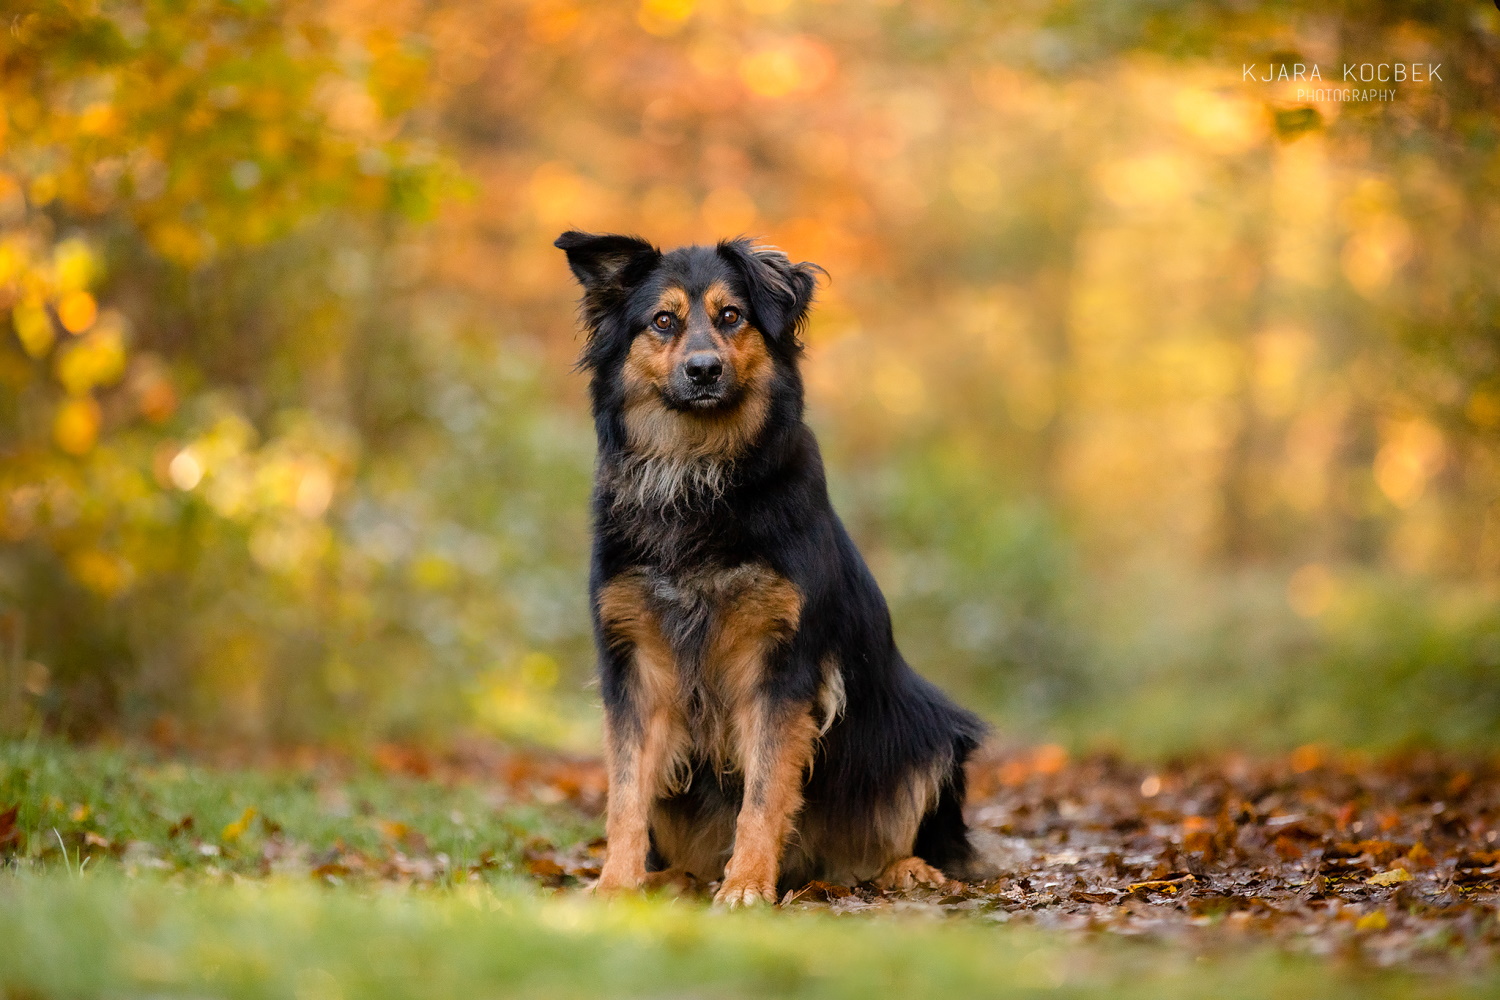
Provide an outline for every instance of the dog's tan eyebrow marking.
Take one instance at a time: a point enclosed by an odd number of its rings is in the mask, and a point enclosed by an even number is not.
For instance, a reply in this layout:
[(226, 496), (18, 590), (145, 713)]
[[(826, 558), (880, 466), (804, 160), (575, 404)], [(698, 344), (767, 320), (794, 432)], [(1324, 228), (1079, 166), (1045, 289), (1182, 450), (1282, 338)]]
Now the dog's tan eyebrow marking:
[(684, 317), (689, 311), (690, 301), (687, 292), (681, 286), (672, 286), (663, 291), (651, 312), (653, 316), (663, 311), (672, 313), (680, 318)]
[(726, 284), (721, 281), (714, 281), (704, 292), (702, 298), (707, 312), (710, 317), (715, 317), (726, 307), (732, 307), (743, 311), (743, 306)]

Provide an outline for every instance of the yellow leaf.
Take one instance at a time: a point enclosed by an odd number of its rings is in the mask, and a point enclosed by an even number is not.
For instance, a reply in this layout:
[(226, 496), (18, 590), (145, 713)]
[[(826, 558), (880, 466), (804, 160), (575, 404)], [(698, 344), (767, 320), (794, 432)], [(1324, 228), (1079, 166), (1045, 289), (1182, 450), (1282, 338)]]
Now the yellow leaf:
[(63, 294), (84, 290), (98, 275), (98, 262), (94, 254), (82, 239), (72, 238), (60, 242), (53, 251), (53, 264), (56, 286)]
[(23, 303), (13, 308), (12, 321), (18, 338), (27, 354), (34, 358), (42, 357), (50, 348), (55, 337), (55, 330), (45, 308), (38, 304)]
[(56, 309), (63, 326), (71, 333), (81, 334), (93, 325), (98, 315), (98, 309), (96, 301), (92, 295), (86, 291), (79, 290), (65, 295), (57, 304)]
[(58, 180), (55, 174), (45, 173), (37, 176), (30, 182), (29, 193), (30, 200), (37, 205), (46, 205), (57, 197), (58, 189)]
[(235, 841), (245, 834), (258, 811), (253, 807), (247, 807), (239, 819), (226, 825), (221, 832), (221, 840), (228, 842)]
[(654, 35), (665, 36), (673, 34), (679, 30), (692, 13), (697, 0), (643, 0), (636, 19), (642, 28)]
[(1367, 884), (1385, 887), (1409, 881), (1413, 878), (1404, 868), (1399, 867), (1375, 875), (1367, 880)]
[(1406, 860), (1416, 867), (1425, 867), (1433, 863), (1433, 857), (1430, 851), (1419, 840), (1407, 853)]
[(118, 380), (125, 373), (126, 353), (123, 334), (118, 325), (102, 325), (76, 343), (58, 358), (56, 365), (58, 379), (72, 395), (82, 395), (97, 386), (108, 385)]
[(96, 549), (83, 549), (70, 556), (68, 562), (74, 577), (91, 590), (105, 596), (112, 596), (122, 591), (130, 584), (133, 574), (131, 565), (119, 557)]
[(66, 400), (59, 408), (54, 423), (54, 437), (59, 447), (68, 454), (79, 455), (87, 453), (96, 442), (102, 417), (98, 404), (89, 396)]
[(88, 106), (79, 117), (78, 124), (79, 131), (87, 135), (108, 135), (118, 130), (119, 118), (114, 108), (102, 101)]
[(1356, 930), (1361, 932), (1372, 931), (1382, 931), (1388, 928), (1388, 920), (1384, 912), (1376, 911), (1360, 917), (1356, 923)]

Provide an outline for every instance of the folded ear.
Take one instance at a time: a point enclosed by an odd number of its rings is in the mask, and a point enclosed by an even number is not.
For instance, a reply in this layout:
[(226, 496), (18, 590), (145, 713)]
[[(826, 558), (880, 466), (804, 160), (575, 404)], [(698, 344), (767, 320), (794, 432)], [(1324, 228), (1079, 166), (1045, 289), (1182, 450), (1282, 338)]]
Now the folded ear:
[(553, 245), (565, 251), (571, 270), (587, 292), (593, 293), (622, 285), (628, 272), (634, 268), (653, 263), (660, 257), (660, 252), (650, 244), (636, 237), (617, 235), (596, 235), (575, 231), (568, 231), (559, 236)]
[(793, 264), (784, 252), (772, 246), (755, 246), (745, 239), (719, 242), (718, 253), (739, 272), (744, 283), (755, 325), (770, 338), (794, 348), (799, 346), (798, 335), (812, 301), (818, 274), (827, 274), (819, 265), (806, 262)]

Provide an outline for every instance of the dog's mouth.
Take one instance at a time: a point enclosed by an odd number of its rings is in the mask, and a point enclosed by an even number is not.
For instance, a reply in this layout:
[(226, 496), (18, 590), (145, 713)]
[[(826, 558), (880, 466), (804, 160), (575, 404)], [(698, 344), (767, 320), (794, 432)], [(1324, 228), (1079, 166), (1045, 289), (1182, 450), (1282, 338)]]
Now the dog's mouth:
[(663, 393), (663, 400), (671, 408), (682, 412), (705, 413), (730, 409), (737, 403), (739, 394), (724, 386), (716, 386), (685, 393), (669, 392)]

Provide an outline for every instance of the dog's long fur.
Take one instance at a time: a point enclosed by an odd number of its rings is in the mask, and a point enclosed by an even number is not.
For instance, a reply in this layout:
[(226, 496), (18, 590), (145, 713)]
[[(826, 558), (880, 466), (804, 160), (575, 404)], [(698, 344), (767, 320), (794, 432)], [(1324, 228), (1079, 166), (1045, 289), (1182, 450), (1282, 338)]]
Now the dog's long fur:
[(764, 900), (814, 879), (850, 884), (922, 867), (912, 856), (954, 878), (972, 874), (975, 858), (963, 817), (964, 763), (982, 736), (982, 724), (912, 671), (895, 646), (887, 604), (828, 500), (822, 462), (814, 436), (804, 422), (799, 337), (820, 269), (741, 239), (662, 252), (637, 238), (567, 232), (556, 241), (583, 287), (582, 313), (587, 339), (580, 364), (588, 372), (598, 444), (590, 589), (605, 711), (609, 777), (608, 848), (600, 889), (639, 886), (651, 871), (670, 870), (721, 883), (718, 899), (733, 904)]

